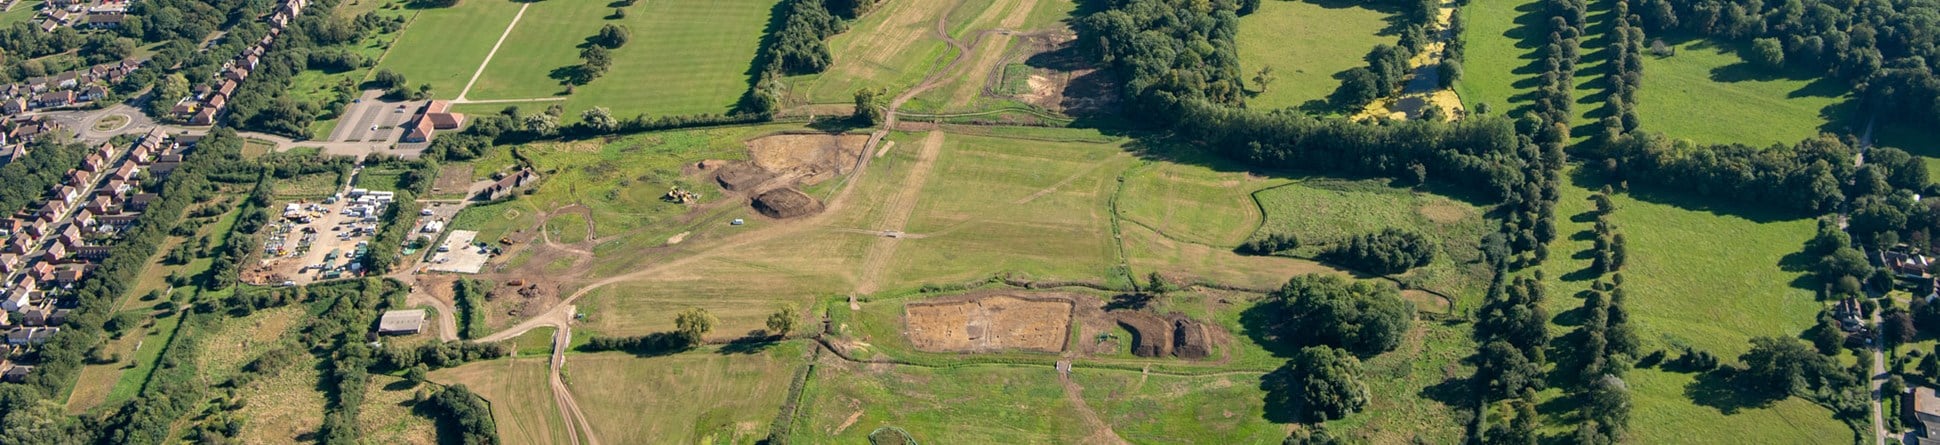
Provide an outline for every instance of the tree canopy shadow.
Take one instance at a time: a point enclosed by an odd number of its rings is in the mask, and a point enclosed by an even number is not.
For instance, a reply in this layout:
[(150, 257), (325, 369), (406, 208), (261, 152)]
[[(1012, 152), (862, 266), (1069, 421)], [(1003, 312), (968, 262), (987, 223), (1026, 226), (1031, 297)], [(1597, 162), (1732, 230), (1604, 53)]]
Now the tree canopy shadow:
[(1735, 382), (1736, 369), (1728, 367), (1721, 367), (1714, 370), (1698, 374), (1693, 382), (1687, 385), (1683, 394), (1695, 404), (1715, 409), (1726, 415), (1732, 415), (1746, 409), (1768, 408), (1784, 397), (1750, 389)]

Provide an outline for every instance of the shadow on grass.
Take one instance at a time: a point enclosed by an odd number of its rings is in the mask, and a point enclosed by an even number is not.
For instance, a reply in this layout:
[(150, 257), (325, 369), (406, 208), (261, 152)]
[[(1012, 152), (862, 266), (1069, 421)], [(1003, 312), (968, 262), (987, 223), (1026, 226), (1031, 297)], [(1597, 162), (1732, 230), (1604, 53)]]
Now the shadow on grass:
[(1696, 375), (1696, 380), (1685, 386), (1684, 395), (1696, 405), (1712, 408), (1727, 416), (1748, 409), (1768, 408), (1783, 398), (1772, 395), (1764, 391), (1758, 391), (1747, 388), (1735, 382), (1736, 370), (1729, 367), (1723, 367)]

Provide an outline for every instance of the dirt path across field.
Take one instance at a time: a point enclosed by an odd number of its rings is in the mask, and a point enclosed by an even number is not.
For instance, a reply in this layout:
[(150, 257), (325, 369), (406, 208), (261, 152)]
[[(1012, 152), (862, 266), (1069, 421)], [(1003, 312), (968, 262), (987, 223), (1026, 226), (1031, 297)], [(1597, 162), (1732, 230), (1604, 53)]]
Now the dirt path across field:
[(520, 8), (487, 55), (477, 68), (466, 85), (456, 97), (454, 103), (469, 103), (467, 95), (494, 57), (504, 42), (509, 36), (531, 4), (531, 2), (523, 2)]
[(1073, 405), (1075, 412), (1092, 431), (1090, 435), (1082, 439), (1080, 443), (1089, 444), (1109, 444), (1120, 445), (1129, 443), (1115, 433), (1108, 422), (1104, 421), (1086, 402), (1082, 396), (1082, 387), (1071, 379), (1068, 372), (1061, 372), (1059, 378), (1067, 401)]
[[(886, 201), (884, 217), (877, 229), (882, 232), (900, 232), (904, 230), (913, 214), (923, 188), (927, 182), (944, 141), (944, 134), (940, 131), (930, 131), (925, 138), (915, 164), (903, 181), (901, 187)], [(874, 242), (863, 258), (863, 267), (855, 293), (865, 295), (875, 292), (901, 238), (884, 236)]]

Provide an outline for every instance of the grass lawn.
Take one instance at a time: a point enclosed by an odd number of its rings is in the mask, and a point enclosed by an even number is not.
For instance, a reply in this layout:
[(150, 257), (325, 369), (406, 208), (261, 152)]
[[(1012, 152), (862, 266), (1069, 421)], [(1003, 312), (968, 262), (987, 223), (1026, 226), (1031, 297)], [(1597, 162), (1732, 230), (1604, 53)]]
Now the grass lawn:
[[(1272, 67), (1277, 78), (1264, 92), (1247, 100), (1249, 106), (1260, 109), (1302, 107), (1312, 101), (1325, 101), (1340, 85), (1336, 75), (1352, 68), (1367, 66), (1364, 57), (1378, 44), (1396, 44), (1398, 36), (1382, 34), (1392, 14), (1349, 3), (1301, 1), (1263, 1), (1255, 13), (1242, 17), (1237, 41), (1242, 73), (1250, 90), (1259, 89), (1251, 78), (1263, 67)], [(1328, 109), (1322, 105), (1313, 109)]]
[[(950, 134), (942, 137), (942, 147), (926, 182), (902, 187), (922, 187), (905, 231), (927, 236), (900, 242), (883, 288), (957, 282), (1007, 271), (1034, 278), (1095, 280), (1116, 275), (1116, 253), (1110, 237), (1109, 204), (1119, 173), (1137, 161), (1114, 144), (1058, 143)], [(924, 144), (919, 139), (899, 143), (898, 153), (911, 154)]]
[(1243, 243), (1259, 228), (1263, 218), (1259, 205), (1253, 198), (1253, 192), (1287, 182), (1253, 176), (1234, 168), (1230, 164), (1212, 159), (1213, 164), (1160, 162), (1144, 164), (1127, 172), (1117, 203), (1120, 217), (1163, 232), (1168, 236), (1211, 246), (1231, 248)]
[(1546, 35), (1534, 32), (1542, 25), (1539, 16), (1540, 2), (1533, 0), (1472, 0), (1462, 8), (1468, 26), (1463, 38), (1466, 42), (1463, 65), (1464, 73), (1456, 88), (1466, 108), (1472, 110), (1485, 103), (1494, 108), (1493, 113), (1507, 114), (1531, 103), (1525, 95), (1533, 92), (1538, 80), (1534, 77), (1537, 70), (1536, 52)]
[[(579, 53), (590, 37), (605, 24), (621, 24), (621, 21), (605, 19), (615, 10), (604, 2), (580, 1), (576, 2), (534, 2), (529, 6), (467, 97), (475, 99), (500, 99), (535, 98), (564, 94), (564, 87), (556, 73), (562, 68), (580, 64)], [(629, 45), (650, 43), (635, 38)]]
[(550, 237), (554, 242), (571, 244), (582, 242), (589, 237), (587, 221), (582, 213), (561, 213), (549, 217), (546, 223), (546, 229)]
[(27, 22), (34, 18), (43, 1), (39, 0), (20, 0), (9, 10), (0, 14), (0, 26), (6, 26), (10, 27), (17, 23)]
[(314, 437), (320, 428), (325, 411), (325, 395), (319, 387), (322, 375), (318, 368), (320, 360), (309, 354), (301, 354), (299, 360), (278, 372), (257, 378), (236, 391), (245, 403), (238, 413), (242, 418), (248, 419), (238, 439), (244, 443), (293, 443), (305, 437)]
[(1632, 390), (1631, 441), (1638, 443), (1671, 444), (1696, 444), (1717, 443), (1718, 436), (1742, 439), (1747, 443), (1778, 444), (1821, 444), (1850, 443), (1853, 439), (1853, 431), (1843, 423), (1834, 419), (1832, 411), (1798, 397), (1792, 397), (1764, 407), (1743, 408), (1730, 411), (1717, 407), (1697, 404), (1692, 401), (1692, 392), (1704, 388), (1692, 374), (1668, 372), (1656, 369), (1637, 369), (1628, 373), (1626, 382)]
[(523, 357), (536, 356), (550, 356), (552, 350), (553, 338), (557, 329), (548, 326), (534, 328), (515, 338), (514, 343), (514, 350), (517, 356)]
[(454, 230), (471, 230), (479, 232), (477, 240), (497, 240), (512, 232), (532, 228), (537, 222), (532, 210), (516, 205), (516, 201), (482, 206), (469, 206), (458, 213), (450, 225)]
[[(648, 0), (630, 9), (626, 19), (619, 21), (632, 31), (630, 43), (612, 52), (613, 64), (608, 73), (586, 86), (580, 87), (566, 104), (568, 120), (577, 120), (579, 113), (594, 106), (606, 106), (618, 117), (723, 113), (729, 110), (748, 88), (748, 72), (777, 0)], [(580, 38), (593, 35), (599, 27), (586, 25)], [(557, 66), (543, 66), (547, 71)], [(568, 54), (576, 58), (577, 51)]]
[(389, 69), (404, 76), (411, 85), (429, 84), (438, 98), (453, 98), (461, 91), (517, 13), (522, 3), (505, 0), (469, 0), (450, 8), (420, 9), (397, 41), (377, 69)]
[(545, 444), (569, 444), (565, 430), (566, 426), (548, 383), (548, 358), (518, 358), (476, 362), (453, 368), (442, 369), (428, 374), (431, 381), (447, 385), (463, 384), (470, 390), (489, 401), (500, 439), (508, 443)]
[(1306, 178), (1287, 185), (1261, 190), (1253, 194), (1267, 215), (1256, 237), (1279, 232), (1298, 236), (1301, 246), (1291, 252), (1298, 256), (1313, 258), (1349, 238), (1390, 228), (1397, 228), (1422, 234), (1439, 245), (1436, 257), (1430, 265), (1402, 274), (1398, 278), (1415, 286), (1454, 295), (1459, 307), (1468, 307), (1465, 302), (1476, 301), (1486, 287), (1487, 267), (1480, 262), (1480, 239), (1494, 228), (1484, 217), (1484, 209), (1463, 201), (1431, 193), (1388, 186), (1384, 180), (1346, 180), (1323, 178)]
[(1645, 78), (1639, 92), (1637, 109), (1645, 129), (1705, 144), (1740, 143), (1761, 147), (1776, 143), (1790, 144), (1828, 129), (1844, 130), (1842, 125), (1827, 123), (1842, 120), (1848, 89), (1842, 82), (1800, 72), (1772, 73), (1754, 67), (1739, 56), (1737, 47), (1711, 40), (1695, 39), (1675, 42), (1676, 55), (1663, 58), (1646, 55)]
[(884, 427), (896, 427), (908, 432), (919, 443), (1079, 443), (1089, 432), (1060, 385), (1055, 370), (1042, 366), (971, 366), (955, 368), (929, 368), (891, 365), (865, 366), (832, 358), (832, 354), (825, 354), (803, 395), (803, 402), (792, 432), (791, 443), (866, 443), (871, 432)]
[[(1645, 351), (1686, 346), (1708, 351), (1731, 363), (1748, 348), (1751, 336), (1796, 336), (1812, 324), (1821, 304), (1815, 301), (1812, 291), (1792, 285), (1805, 277), (1783, 264), (1785, 256), (1798, 252), (1815, 231), (1815, 222), (1809, 219), (1778, 219), (1732, 210), (1695, 209), (1697, 204), (1679, 201), (1676, 205), (1618, 194), (1613, 220), (1628, 240), (1629, 260), (1624, 271), (1629, 310)], [(1693, 375), (1640, 368), (1628, 374), (1634, 402), (1632, 435), (1641, 443), (1710, 443), (1719, 433), (1763, 443), (1842, 443), (1851, 439), (1851, 430), (1831, 417), (1830, 411), (1795, 397), (1767, 406), (1725, 408), (1697, 402), (1698, 393), (1721, 390), (1697, 383)], [(1551, 257), (1542, 267), (1550, 281), (1548, 311), (1557, 315), (1582, 305), (1576, 295), (1590, 284), (1579, 273), (1590, 265), (1588, 258), (1575, 256), (1593, 248), (1593, 240), (1579, 235), (1592, 231), (1593, 221), (1581, 216), (1590, 211), (1589, 190), (1581, 184), (1565, 184), (1557, 208), (1559, 239), (1551, 244)], [(1552, 325), (1552, 334), (1566, 333), (1569, 327)], [(1719, 395), (1701, 395), (1713, 404)]]
[(408, 170), (403, 168), (395, 168), (385, 167), (383, 168), (367, 168), (361, 171), (356, 177), (353, 186), (357, 188), (364, 188), (374, 190), (381, 190), (396, 191), (400, 190), (399, 183)]
[(806, 343), (798, 341), (770, 345), (756, 351), (734, 352), (709, 348), (670, 356), (643, 358), (624, 353), (575, 354), (568, 358), (568, 385), (602, 443), (752, 443), (766, 437), (770, 424), (789, 393), (790, 380), (805, 365)]

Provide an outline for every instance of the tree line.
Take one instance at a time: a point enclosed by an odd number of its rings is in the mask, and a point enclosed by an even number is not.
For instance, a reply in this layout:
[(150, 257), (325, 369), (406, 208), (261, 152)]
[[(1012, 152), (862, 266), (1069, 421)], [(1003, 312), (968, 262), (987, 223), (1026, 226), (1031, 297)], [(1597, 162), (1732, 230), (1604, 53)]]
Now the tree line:
[(1436, 25), (1440, 1), (1434, 0), (1387, 0), (1391, 7), (1398, 7), (1401, 27), (1396, 45), (1378, 44), (1363, 59), (1369, 64), (1364, 67), (1355, 67), (1341, 73), (1341, 84), (1332, 96), (1336, 106), (1348, 110), (1357, 110), (1379, 99), (1392, 96), (1404, 87), (1409, 73), (1409, 61), (1413, 56), (1422, 52), (1433, 38), (1430, 34)]
[(769, 31), (764, 37), (755, 58), (749, 89), (736, 106), (735, 114), (770, 115), (779, 110), (783, 99), (781, 77), (822, 72), (833, 59), (823, 39), (847, 29), (843, 19), (832, 13), (825, 1), (837, 3), (850, 14), (860, 14), (875, 2), (868, 0), (785, 0), (776, 7), (779, 15), (771, 19)]
[(1608, 35), (1611, 41), (1607, 51), (1610, 56), (1604, 78), (1606, 89), (1597, 143), (1607, 144), (1624, 134), (1639, 131), (1641, 121), (1635, 109), (1636, 93), (1641, 87), (1643, 71), (1644, 34), (1636, 24), (1639, 19), (1629, 11), (1630, 1), (1620, 0), (1614, 4), (1614, 26)]

